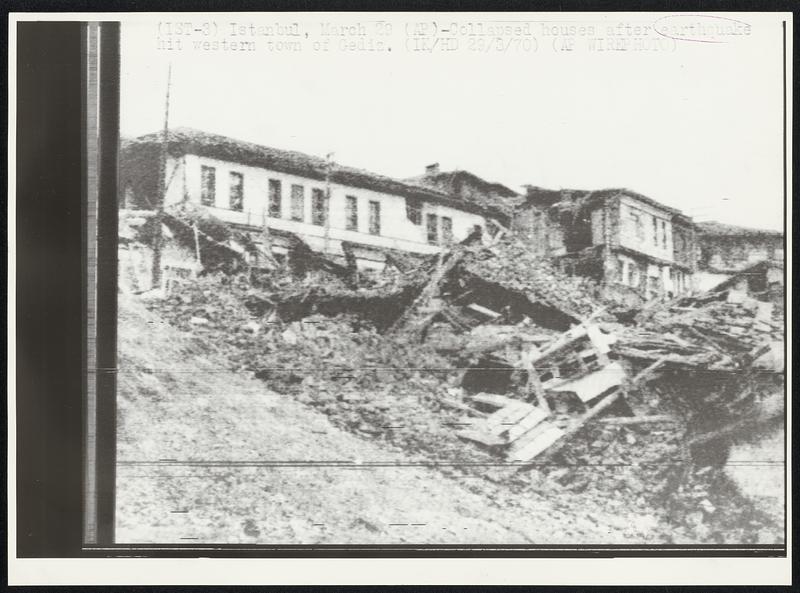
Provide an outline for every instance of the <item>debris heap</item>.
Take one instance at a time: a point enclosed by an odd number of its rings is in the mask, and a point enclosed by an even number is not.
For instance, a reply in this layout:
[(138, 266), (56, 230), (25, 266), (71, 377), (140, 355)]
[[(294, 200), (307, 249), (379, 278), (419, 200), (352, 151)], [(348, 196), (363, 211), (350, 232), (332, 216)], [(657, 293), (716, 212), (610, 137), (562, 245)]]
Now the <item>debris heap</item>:
[(783, 387), (783, 320), (770, 304), (745, 298), (730, 290), (650, 305), (633, 317), (617, 317), (594, 281), (565, 275), (547, 261), (533, 256), (523, 240), (506, 235), (487, 247), (471, 240), (411, 264), (388, 254), (385, 273), (369, 277), (360, 273), (351, 257), (342, 262), (314, 252), (299, 239), (291, 242), (286, 264), (254, 282), (252, 273), (203, 275), (154, 306), (172, 323), (223, 346), (227, 367), (255, 374), (271, 388), (324, 411), (335, 423), (365, 437), (382, 440), (434, 464), (446, 459), (450, 469), (488, 474), (487, 465), (501, 465), (506, 473), (535, 470), (572, 490), (624, 491), (628, 503), (645, 505), (660, 497), (662, 506), (690, 496), (685, 487), (704, 494), (681, 507), (690, 515), (726, 505), (709, 492), (720, 479), (716, 470), (697, 475), (686, 468), (724, 464), (725, 454), (708, 457), (720, 442), (724, 450), (731, 435), (777, 417), (780, 407), (764, 411)]

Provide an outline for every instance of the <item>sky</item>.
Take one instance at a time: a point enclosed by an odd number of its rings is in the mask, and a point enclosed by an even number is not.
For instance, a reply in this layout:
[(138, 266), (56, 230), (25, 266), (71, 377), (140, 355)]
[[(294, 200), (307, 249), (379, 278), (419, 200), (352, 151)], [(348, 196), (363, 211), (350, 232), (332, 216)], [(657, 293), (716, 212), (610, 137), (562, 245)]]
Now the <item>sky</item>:
[[(276, 37), (257, 37), (258, 52), (220, 52), (196, 50), (192, 42), (204, 38), (194, 33), (184, 38), (182, 50), (160, 50), (156, 16), (122, 23), (121, 133), (129, 138), (163, 128), (167, 69), (171, 65), (169, 126), (188, 126), (262, 144), (324, 156), (333, 151), (335, 162), (401, 178), (422, 174), (427, 164), (438, 162), (443, 170), (464, 169), (519, 191), (527, 184), (550, 188), (596, 189), (625, 186), (701, 219), (775, 230), (783, 227), (783, 137), (782, 42), (780, 21), (773, 15), (746, 15), (752, 33), (720, 43), (657, 40), (669, 51), (588, 51), (588, 40), (578, 37), (574, 51), (554, 51), (552, 35), (543, 35), (540, 22), (532, 23), (538, 51), (471, 52), (468, 46), (477, 38), (461, 35), (458, 50), (447, 52), (408, 51), (405, 22), (414, 21), (414, 14), (395, 15), (392, 35), (384, 38), (392, 52), (312, 51), (312, 41), (328, 39), (335, 48), (340, 38), (322, 38), (317, 34), (324, 15), (181, 15), (181, 21), (204, 19), (218, 24), (218, 40), (227, 37), (231, 22), (266, 24), (299, 22), (311, 35), (301, 52), (274, 52), (265, 45)], [(426, 16), (424, 22), (483, 21), (488, 16)], [(331, 22), (374, 22), (375, 15), (330, 15)], [(607, 37), (605, 27), (623, 19), (619, 14), (596, 22), (597, 37)], [(651, 25), (657, 17), (639, 14), (627, 19)], [(527, 14), (525, 19), (547, 20), (543, 16)]]

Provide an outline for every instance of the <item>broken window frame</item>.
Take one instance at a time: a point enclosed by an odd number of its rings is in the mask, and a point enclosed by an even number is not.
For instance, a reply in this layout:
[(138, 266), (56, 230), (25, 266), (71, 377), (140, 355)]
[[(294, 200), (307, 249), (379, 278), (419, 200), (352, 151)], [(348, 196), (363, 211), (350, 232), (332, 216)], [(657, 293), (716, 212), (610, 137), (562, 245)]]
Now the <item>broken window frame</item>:
[(349, 231), (358, 231), (358, 199), (354, 196), (348, 195), (344, 198), (346, 199), (345, 212), (345, 228)]
[(214, 207), (216, 203), (216, 167), (201, 165), (201, 205), (206, 206)]
[(242, 173), (235, 171), (229, 171), (229, 209), (235, 211), (242, 212), (244, 204), (244, 177)]
[(409, 221), (418, 226), (422, 224), (422, 203), (421, 199), (414, 197), (406, 197), (406, 216)]
[(292, 221), (304, 222), (304, 212), (305, 208), (304, 193), (304, 186), (300, 184), (292, 184), (291, 189), (291, 210), (290, 215)]
[(319, 226), (324, 226), (327, 221), (327, 203), (325, 191), (319, 188), (312, 188), (311, 193), (311, 220), (312, 224)]
[(381, 231), (380, 208), (380, 202), (373, 200), (369, 200), (369, 233), (373, 235), (380, 235)]
[(439, 244), (438, 217), (438, 215), (429, 212), (426, 216), (426, 235), (428, 244), (437, 245)]
[(281, 218), (282, 214), (282, 184), (280, 180), (274, 179), (268, 179), (268, 216), (275, 218)]

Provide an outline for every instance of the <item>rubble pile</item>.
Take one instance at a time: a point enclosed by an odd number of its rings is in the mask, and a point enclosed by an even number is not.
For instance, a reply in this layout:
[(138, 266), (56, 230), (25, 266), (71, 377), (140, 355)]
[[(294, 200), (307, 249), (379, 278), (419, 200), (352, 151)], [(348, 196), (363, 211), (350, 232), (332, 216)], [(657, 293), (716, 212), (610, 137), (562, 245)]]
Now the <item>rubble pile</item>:
[(538, 473), (575, 492), (613, 492), (629, 506), (662, 508), (688, 540), (733, 541), (740, 535), (725, 522), (735, 515), (761, 532), (769, 522), (737, 498), (719, 471), (726, 461), (730, 435), (777, 416), (763, 413), (764, 404), (783, 389), (783, 369), (773, 358), (783, 339), (782, 322), (770, 305), (726, 291), (650, 305), (626, 322), (613, 315), (594, 281), (563, 275), (548, 261), (532, 256), (524, 241), (507, 236), (487, 247), (466, 242), (411, 266), (400, 258), (387, 258), (386, 270), (377, 276), (361, 275), (350, 257), (344, 265), (312, 251), (299, 239), (293, 243), (285, 266), (269, 270), (255, 282), (252, 272), (201, 275), (160, 302), (149, 302), (171, 323), (223, 347), (227, 368), (256, 375), (270, 388), (323, 411), (336, 426), (401, 449), (420, 461), (519, 485), (518, 470), (531, 477)]
[(488, 282), (495, 283), (510, 290), (528, 295), (532, 301), (537, 301), (558, 309), (578, 319), (590, 315), (600, 308), (597, 286), (593, 281), (577, 276), (568, 276), (562, 273), (546, 259), (536, 256), (525, 241), (512, 236), (507, 236), (490, 248), (478, 251), (467, 258), (462, 267), (465, 271)]
[(724, 295), (714, 295), (713, 300), (683, 299), (668, 306), (657, 308), (640, 316), (635, 327), (625, 328), (621, 333), (617, 349), (620, 354), (639, 360), (657, 360), (666, 356), (667, 365), (686, 368), (702, 368), (710, 370), (734, 370), (746, 367), (763, 354), (770, 343), (784, 340), (783, 325), (773, 319), (773, 305), (751, 299), (729, 302)]
[(215, 343), (227, 354), (225, 363), (230, 369), (254, 374), (272, 390), (292, 396), (325, 412), (333, 423), (361, 435), (381, 440), (422, 457), (426, 462), (491, 461), (491, 456), (479, 450), (464, 447), (452, 428), (464, 422), (466, 407), (459, 402), (458, 372), (429, 346), (384, 339), (370, 323), (345, 314), (333, 318), (313, 314), (300, 321), (285, 322), (275, 317), (254, 317), (244, 303), (255, 294), (244, 274), (233, 278), (215, 275), (200, 278), (192, 285), (160, 302), (150, 302), (170, 323)]

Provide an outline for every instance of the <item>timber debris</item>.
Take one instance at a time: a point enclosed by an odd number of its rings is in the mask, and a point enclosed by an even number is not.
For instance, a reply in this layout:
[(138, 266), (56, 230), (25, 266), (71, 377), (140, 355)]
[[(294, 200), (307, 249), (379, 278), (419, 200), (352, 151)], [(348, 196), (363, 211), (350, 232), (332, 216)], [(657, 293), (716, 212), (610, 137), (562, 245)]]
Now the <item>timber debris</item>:
[[(351, 247), (343, 246), (343, 259), (317, 253), (300, 239), (290, 240), (286, 258), (253, 272), (254, 265), (238, 254), (235, 266), (214, 264), (202, 254), (212, 243), (198, 241), (203, 271), (160, 302), (151, 302), (171, 323), (220, 345), (227, 367), (256, 375), (272, 390), (297, 398), (327, 414), (333, 423), (364, 437), (379, 439), (432, 463), (445, 459), (462, 464), (458, 470), (513, 484), (514, 475), (538, 472), (571, 489), (622, 489), (634, 500), (662, 496), (665, 505), (691, 484), (702, 484), (710, 506), (724, 505), (710, 493), (718, 470), (697, 473), (702, 467), (722, 468), (730, 442), (742, 434), (751, 434), (775, 423), (782, 413), (784, 323), (782, 309), (740, 293), (732, 287), (648, 305), (632, 314), (603, 299), (602, 288), (590, 280), (565, 275), (547, 260), (530, 254), (523, 239), (501, 233), (488, 247), (473, 238), (435, 256), (413, 257), (388, 251), (381, 273), (357, 268)], [(219, 234), (218, 254), (233, 248), (238, 236)], [(624, 467), (611, 477), (589, 469), (598, 466)], [(687, 517), (704, 510), (688, 505)], [(199, 225), (207, 233), (214, 224)], [(702, 529), (703, 521), (686, 529)]]

